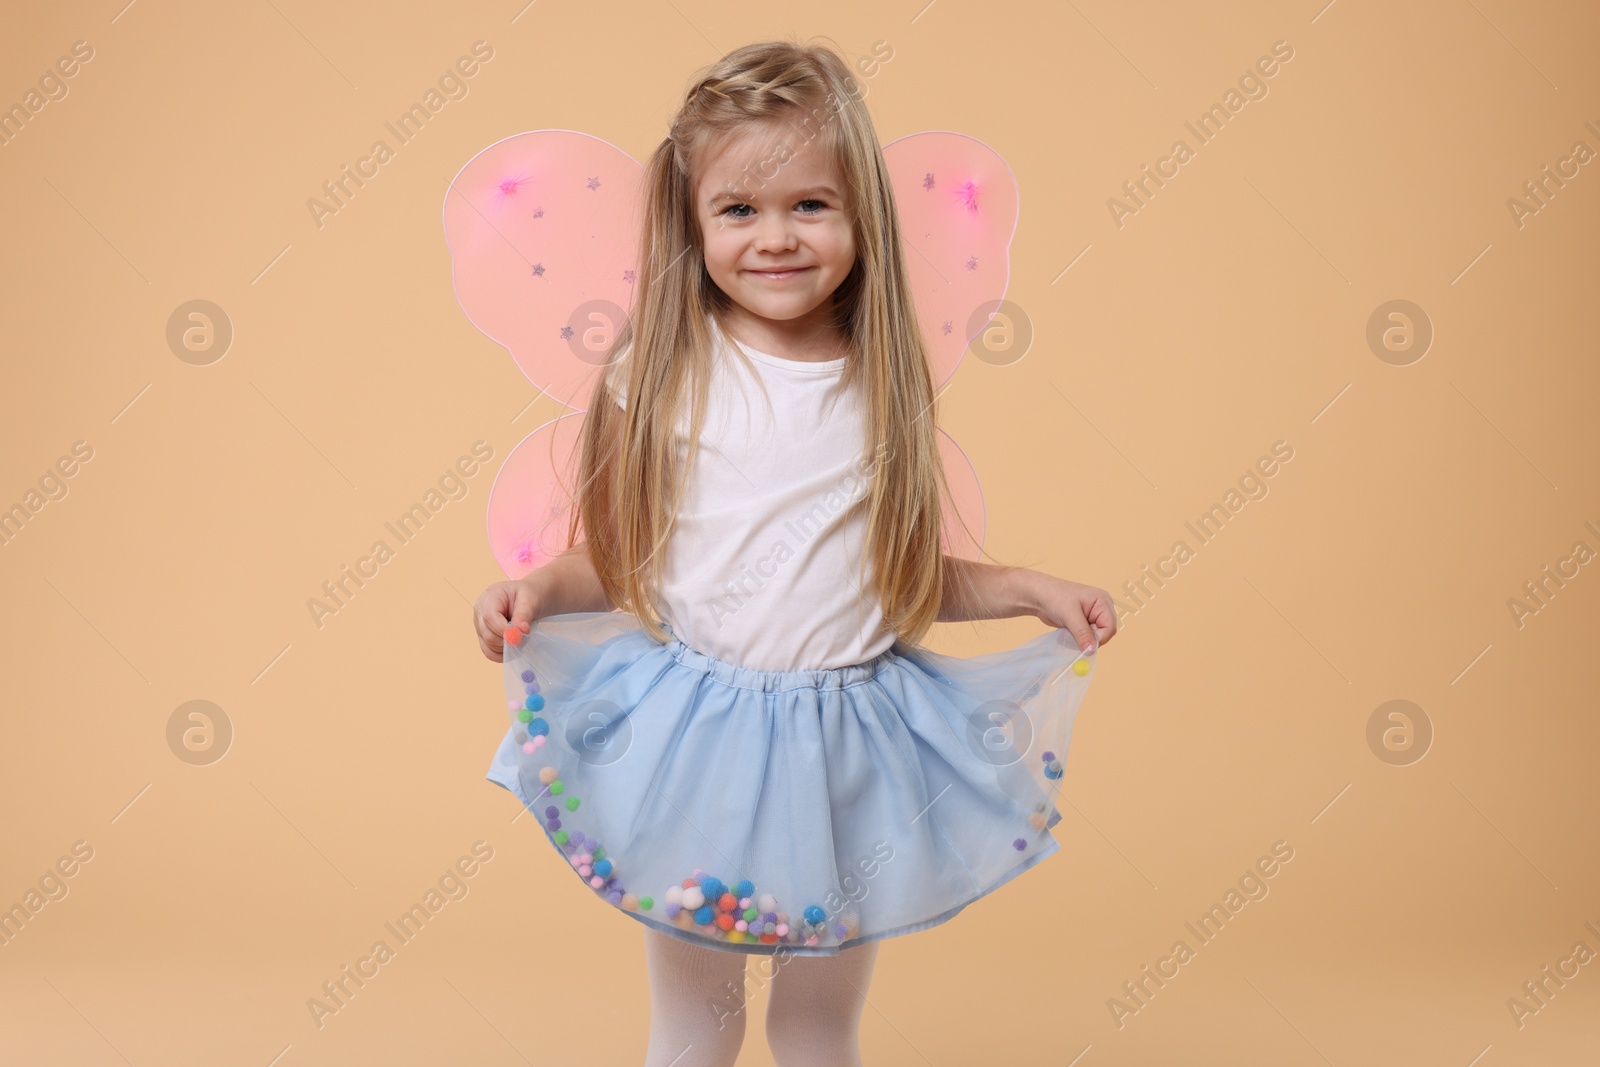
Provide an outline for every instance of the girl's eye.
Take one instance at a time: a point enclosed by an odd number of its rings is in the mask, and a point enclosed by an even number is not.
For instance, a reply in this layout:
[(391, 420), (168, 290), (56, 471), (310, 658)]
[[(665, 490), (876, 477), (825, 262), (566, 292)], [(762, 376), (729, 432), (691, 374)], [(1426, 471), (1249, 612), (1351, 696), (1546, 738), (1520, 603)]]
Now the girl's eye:
[[(804, 210), (803, 214), (814, 215), (826, 208), (826, 204), (822, 201), (814, 199), (807, 199), (799, 202), (800, 206), (809, 205), (815, 205), (815, 207), (808, 210)], [(749, 205), (740, 203), (731, 205), (720, 213), (725, 215), (743, 209), (748, 209)], [(741, 219), (750, 217), (745, 214), (734, 214), (733, 217)]]

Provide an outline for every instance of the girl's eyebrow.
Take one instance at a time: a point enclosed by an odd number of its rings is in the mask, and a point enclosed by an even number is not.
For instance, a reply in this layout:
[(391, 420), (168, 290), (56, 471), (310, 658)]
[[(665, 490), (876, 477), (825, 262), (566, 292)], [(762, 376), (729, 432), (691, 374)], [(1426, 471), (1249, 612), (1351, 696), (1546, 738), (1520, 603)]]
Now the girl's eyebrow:
[[(794, 195), (798, 198), (804, 198), (813, 194), (820, 194), (835, 199), (840, 199), (840, 195), (830, 186), (822, 185), (800, 190)], [(747, 195), (732, 191), (724, 191), (713, 197), (709, 202), (712, 207), (725, 200), (729, 200), (743, 203), (752, 198)]]

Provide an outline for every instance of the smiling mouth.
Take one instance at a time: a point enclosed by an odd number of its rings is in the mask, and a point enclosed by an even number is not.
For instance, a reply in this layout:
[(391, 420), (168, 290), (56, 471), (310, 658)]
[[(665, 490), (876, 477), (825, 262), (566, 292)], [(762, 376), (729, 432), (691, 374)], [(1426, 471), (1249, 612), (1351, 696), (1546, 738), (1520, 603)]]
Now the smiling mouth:
[(786, 280), (814, 268), (808, 267), (798, 267), (777, 271), (752, 270), (747, 272), (756, 276), (777, 281)]

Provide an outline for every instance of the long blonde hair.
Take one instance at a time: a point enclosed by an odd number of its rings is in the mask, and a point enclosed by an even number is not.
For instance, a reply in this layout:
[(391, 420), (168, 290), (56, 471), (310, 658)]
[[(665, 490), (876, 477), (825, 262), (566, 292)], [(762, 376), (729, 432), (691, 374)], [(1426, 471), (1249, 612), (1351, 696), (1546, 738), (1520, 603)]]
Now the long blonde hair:
[[(720, 323), (730, 302), (707, 274), (694, 194), (702, 165), (731, 135), (788, 121), (807, 139), (820, 136), (845, 179), (858, 260), (832, 297), (836, 321), (849, 340), (842, 388), (860, 387), (872, 468), (861, 590), (868, 558), (885, 625), (906, 642), (917, 643), (936, 620), (947, 574), (941, 548), (942, 492), (948, 492), (937, 446), (933, 382), (907, 276), (893, 191), (873, 124), (845, 62), (829, 47), (774, 41), (747, 45), (727, 54), (694, 83), (647, 167), (640, 269), (629, 321), (618, 332), (586, 413), (576, 506), (572, 510), (567, 542), (578, 552), (579, 522), (607, 599), (636, 614), (653, 639), (666, 639), (654, 601), (671, 531), (695, 455), (706, 408), (712, 339), (708, 316)], [(689, 460), (678, 472), (675, 432), (688, 409)], [(618, 406), (613, 377), (625, 382), (626, 408)]]

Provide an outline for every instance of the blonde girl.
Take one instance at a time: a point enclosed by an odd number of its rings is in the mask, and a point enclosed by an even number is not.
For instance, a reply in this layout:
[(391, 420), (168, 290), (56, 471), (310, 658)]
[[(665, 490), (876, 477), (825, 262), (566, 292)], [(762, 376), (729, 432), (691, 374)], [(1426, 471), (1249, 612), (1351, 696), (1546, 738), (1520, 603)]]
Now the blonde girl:
[[(893, 192), (873, 124), (844, 61), (829, 47), (770, 41), (735, 49), (695, 82), (647, 166), (640, 269), (630, 316), (586, 412), (568, 552), (519, 580), (490, 585), (474, 607), (482, 651), (501, 663), (514, 716), (488, 775), (534, 811), (556, 853), (605, 904), (643, 924), (651, 994), (650, 1067), (733, 1064), (745, 1033), (747, 957), (761, 957), (769, 1045), (781, 1066), (858, 1064), (857, 1029), (881, 942), (938, 925), (1055, 852), (1053, 790), (1094, 650), (1117, 631), (1109, 594), (1033, 570), (958, 560), (940, 549), (947, 493), (935, 438), (934, 386), (910, 288)], [(1053, 629), (1019, 647), (974, 658), (943, 656), (920, 646), (933, 623), (1033, 615)], [(570, 916), (573, 923), (606, 922), (592, 906)]]

